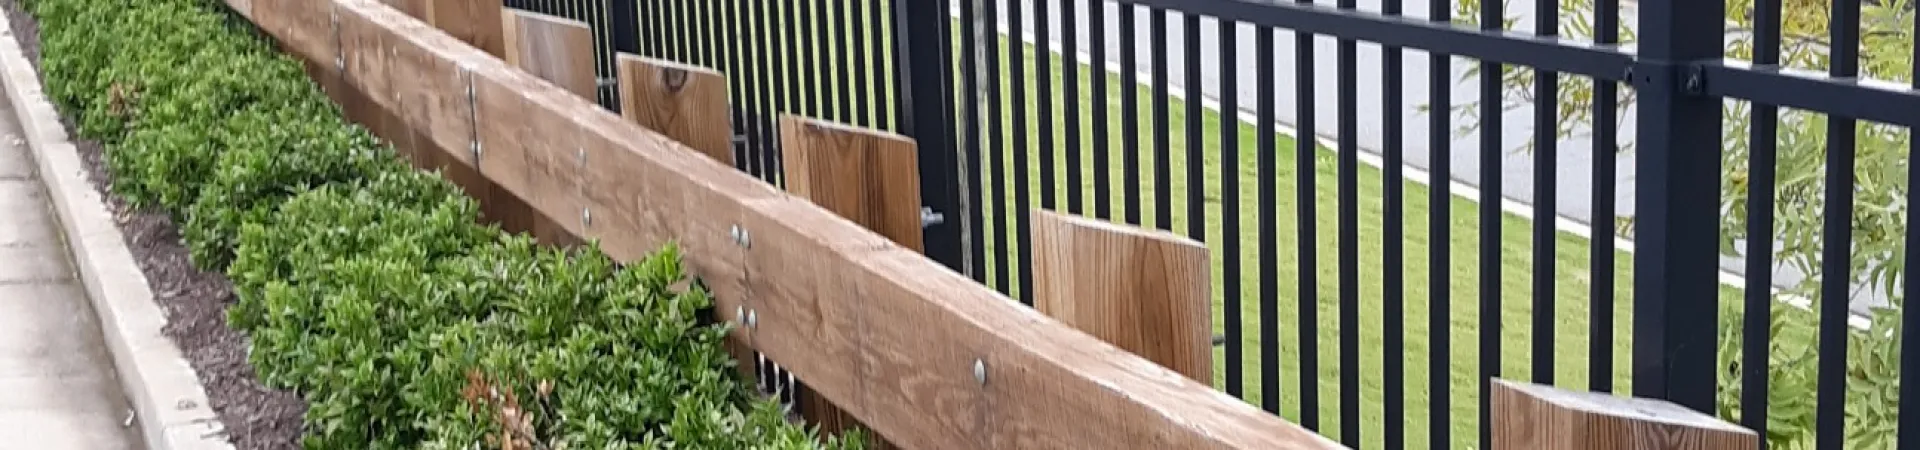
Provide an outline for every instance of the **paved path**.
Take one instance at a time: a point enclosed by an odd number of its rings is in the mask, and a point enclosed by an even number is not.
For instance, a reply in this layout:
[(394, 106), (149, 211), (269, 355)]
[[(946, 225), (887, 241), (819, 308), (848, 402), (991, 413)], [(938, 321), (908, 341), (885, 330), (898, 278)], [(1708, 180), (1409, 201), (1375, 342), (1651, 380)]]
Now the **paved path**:
[(95, 450), (138, 449), (132, 430), (123, 425), (130, 411), (106, 350), (94, 312), (75, 276), (65, 247), (58, 232), (57, 218), (51, 210), (11, 108), (0, 100), (0, 448), (47, 450)]

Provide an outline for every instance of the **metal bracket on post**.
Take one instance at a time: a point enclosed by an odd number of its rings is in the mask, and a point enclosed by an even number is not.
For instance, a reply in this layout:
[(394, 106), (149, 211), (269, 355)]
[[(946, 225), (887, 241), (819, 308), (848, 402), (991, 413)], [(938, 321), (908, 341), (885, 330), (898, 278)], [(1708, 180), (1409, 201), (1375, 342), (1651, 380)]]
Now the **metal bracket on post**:
[(933, 208), (923, 206), (920, 211), (922, 228), (926, 228), (942, 224), (945, 222), (945, 215), (932, 209)]
[(1703, 95), (1705, 91), (1705, 79), (1704, 68), (1698, 64), (1692, 64), (1684, 67), (1681, 82), (1680, 90), (1683, 94), (1691, 96)]
[(473, 167), (477, 172), (480, 168), (480, 163), (483, 151), (480, 137), (480, 125), (477, 119), (477, 97), (475, 85), (475, 78), (472, 70), (463, 66), (460, 70), (464, 81), (469, 110), (470, 151), (473, 161)]

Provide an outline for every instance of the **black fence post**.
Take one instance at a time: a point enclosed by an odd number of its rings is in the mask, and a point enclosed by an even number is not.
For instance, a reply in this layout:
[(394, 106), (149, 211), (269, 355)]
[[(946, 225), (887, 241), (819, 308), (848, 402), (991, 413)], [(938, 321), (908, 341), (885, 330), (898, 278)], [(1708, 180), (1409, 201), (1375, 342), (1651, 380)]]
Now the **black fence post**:
[(1640, 5), (1639, 59), (1629, 76), (1639, 92), (1637, 133), (1636, 252), (1634, 256), (1633, 395), (1667, 400), (1701, 412), (1712, 413), (1715, 407), (1718, 315), (1716, 267), (1720, 168), (1722, 100), (1704, 94), (1706, 83), (1699, 64), (1720, 61), (1723, 54), (1723, 0), (1643, 0)]
[(960, 203), (961, 186), (953, 128), (954, 121), (951, 60), (949, 56), (951, 41), (947, 0), (894, 0), (892, 4), (895, 58), (896, 95), (899, 131), (917, 141), (924, 223), (925, 254), (955, 271), (963, 271), (962, 225), (966, 217)]
[(641, 45), (638, 29), (638, 15), (636, 5), (639, 0), (609, 0), (609, 25), (613, 50), (617, 53), (626, 53), (639, 54)]

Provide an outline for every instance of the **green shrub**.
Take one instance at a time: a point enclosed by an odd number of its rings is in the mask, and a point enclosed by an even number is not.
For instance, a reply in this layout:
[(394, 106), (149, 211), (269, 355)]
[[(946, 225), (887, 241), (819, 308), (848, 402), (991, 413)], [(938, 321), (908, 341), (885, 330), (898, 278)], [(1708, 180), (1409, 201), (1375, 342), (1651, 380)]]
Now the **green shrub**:
[(197, 265), (228, 273), (238, 300), (227, 312), (230, 325), (249, 334), (249, 360), (266, 383), (300, 392), (309, 404), (302, 446), (313, 449), (498, 448), (533, 441), (541, 448), (649, 448), (758, 449), (860, 448), (860, 437), (820, 441), (808, 428), (788, 423), (780, 407), (752, 392), (721, 345), (726, 328), (699, 320), (713, 304), (704, 289), (687, 288), (678, 253), (672, 246), (624, 268), (592, 246), (572, 253), (538, 247), (530, 238), (478, 224), (478, 205), (438, 175), (413, 171), (359, 127), (346, 123), (293, 59), (276, 52), (215, 0), (29, 0), (28, 7), (40, 19), (48, 95), (77, 123), (81, 135), (105, 142), (116, 191), (131, 200), (173, 214)]

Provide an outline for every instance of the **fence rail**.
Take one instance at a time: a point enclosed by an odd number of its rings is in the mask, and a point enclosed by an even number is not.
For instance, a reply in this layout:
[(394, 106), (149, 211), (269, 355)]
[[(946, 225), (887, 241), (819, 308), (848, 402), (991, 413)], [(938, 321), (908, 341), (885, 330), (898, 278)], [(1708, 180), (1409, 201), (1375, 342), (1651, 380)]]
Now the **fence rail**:
[[(1900, 269), (1919, 243), (1904, 217), (1913, 205), (1910, 136), (1881, 129), (1920, 125), (1920, 91), (1861, 72), (1863, 26), (1912, 39), (1917, 17), (1899, 1), (1872, 4), (1904, 23), (1865, 23), (1860, 2), (1744, 3), (1754, 24), (1750, 57), (1736, 59), (1728, 46), (1729, 0), (1640, 0), (1637, 22), (1622, 24), (1619, 0), (1540, 0), (1521, 5), (1517, 27), (1501, 2), (1279, 2), (1240, 0), (894, 0), (509, 0), (506, 5), (585, 21), (596, 31), (601, 105), (618, 108), (614, 53), (624, 52), (707, 67), (727, 75), (737, 169), (784, 187), (778, 117), (789, 114), (899, 132), (916, 140), (927, 256), (1029, 305), (1035, 298), (1031, 212), (1034, 207), (1180, 233), (1210, 249), (1216, 334), (1214, 387), (1356, 448), (1487, 447), (1495, 441), (1492, 399), (1499, 378), (1658, 399), (1732, 419), (1774, 441), (1831, 449), (1864, 445), (1920, 446), (1920, 420), (1906, 415), (1908, 374), (1920, 361), (1920, 346), (1906, 346), (1897, 330), (1920, 321), (1920, 313), (1898, 308), (1864, 333), (1847, 327), (1857, 280)], [(1825, 13), (1825, 75), (1782, 61), (1783, 7)], [(1811, 172), (1819, 210), (1810, 220), (1787, 221), (1781, 200)], [(1772, 277), (1781, 261), (1801, 252), (1809, 256), (1807, 289), (1779, 289)], [(1807, 429), (1768, 429), (1782, 401), (1816, 410)], [(1816, 381), (1780, 376), (1805, 364), (1780, 358), (1782, 345), (1809, 347)], [(1743, 257), (1746, 277), (1727, 286), (1717, 283), (1720, 257)], [(1781, 290), (1814, 297), (1813, 316), (1780, 309)], [(1555, 219), (1584, 202), (1589, 232), (1564, 230)], [(1879, 211), (1898, 229), (1863, 229), (1855, 218)], [(1621, 251), (1616, 216), (1631, 216), (1632, 252)], [(1849, 374), (1896, 361), (1891, 381)], [(1887, 276), (1889, 298), (1914, 292), (1903, 276)], [(1914, 80), (1911, 57), (1894, 77)], [(1813, 401), (1784, 394), (1809, 386)], [(1849, 396), (1850, 385), (1884, 392)], [(1861, 147), (1861, 137), (1899, 148)], [(1813, 249), (1778, 248), (1782, 240)]]

